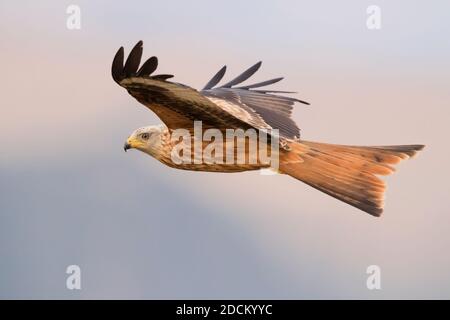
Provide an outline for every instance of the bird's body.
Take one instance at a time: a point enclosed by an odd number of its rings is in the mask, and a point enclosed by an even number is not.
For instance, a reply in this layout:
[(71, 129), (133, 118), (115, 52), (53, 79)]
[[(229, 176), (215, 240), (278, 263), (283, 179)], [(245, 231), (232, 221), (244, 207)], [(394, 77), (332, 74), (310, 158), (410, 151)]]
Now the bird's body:
[[(270, 164), (263, 163), (258, 156), (252, 164), (249, 160), (249, 153), (248, 138), (245, 142), (245, 146), (243, 150), (244, 161), (238, 162), (239, 153), (236, 147), (237, 143), (234, 144), (230, 154), (231, 161), (227, 162), (227, 143), (226, 139), (214, 141), (215, 147), (222, 150), (222, 157), (216, 157), (209, 159), (212, 161), (207, 161), (206, 150), (211, 146), (211, 142), (200, 139), (194, 135), (190, 136), (190, 139), (173, 139), (169, 129), (162, 124), (157, 126), (150, 126), (137, 129), (129, 138), (127, 144), (131, 145), (132, 141), (138, 141), (139, 134), (145, 133), (151, 133), (150, 138), (152, 139), (151, 144), (138, 144), (134, 143), (133, 147), (143, 152), (148, 154), (167, 166), (177, 169), (195, 171), (218, 172), (230, 173), (264, 169), (270, 168)], [(189, 149), (191, 154), (187, 161), (180, 163), (174, 161), (174, 149)], [(258, 148), (266, 147), (270, 154), (270, 146), (265, 142), (261, 142), (257, 139)], [(200, 162), (195, 160), (200, 158)]]
[(185, 85), (167, 81), (172, 75), (151, 75), (157, 68), (157, 59), (151, 56), (138, 71), (142, 53), (142, 41), (133, 48), (124, 66), (123, 48), (119, 49), (113, 61), (112, 74), (114, 80), (140, 102), (149, 108), (163, 121), (164, 125), (146, 127), (135, 130), (126, 141), (125, 149), (134, 148), (146, 153), (172, 168), (187, 170), (217, 172), (239, 172), (274, 167), (278, 172), (292, 176), (340, 200), (376, 216), (382, 214), (385, 183), (377, 176), (391, 174), (394, 170), (393, 165), (404, 159), (414, 156), (417, 151), (422, 149), (423, 145), (413, 145), (366, 147), (325, 144), (301, 140), (299, 128), (291, 118), (292, 108), (295, 102), (309, 104), (301, 100), (281, 95), (282, 91), (254, 89), (280, 81), (282, 77), (246, 86), (235, 87), (255, 73), (260, 68), (260, 62), (226, 84), (215, 88), (225, 73), (225, 66), (210, 80), (203, 90), (199, 91)]

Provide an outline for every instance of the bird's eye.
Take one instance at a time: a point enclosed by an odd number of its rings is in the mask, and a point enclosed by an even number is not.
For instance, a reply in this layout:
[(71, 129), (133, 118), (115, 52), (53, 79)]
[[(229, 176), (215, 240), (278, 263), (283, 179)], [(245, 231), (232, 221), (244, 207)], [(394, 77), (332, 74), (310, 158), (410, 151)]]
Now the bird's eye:
[(141, 136), (142, 139), (144, 140), (148, 140), (149, 138), (149, 133), (143, 133)]

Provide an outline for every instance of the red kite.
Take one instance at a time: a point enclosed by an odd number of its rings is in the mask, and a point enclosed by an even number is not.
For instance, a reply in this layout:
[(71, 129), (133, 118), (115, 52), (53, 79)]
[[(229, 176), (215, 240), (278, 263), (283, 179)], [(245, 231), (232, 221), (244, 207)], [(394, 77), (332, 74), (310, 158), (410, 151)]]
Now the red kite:
[[(172, 139), (174, 132), (181, 129), (190, 133), (194, 132), (194, 121), (202, 121), (202, 132), (213, 128), (225, 133), (227, 129), (255, 130), (259, 133), (263, 132), (268, 135), (269, 141), (275, 139), (270, 130), (277, 129), (279, 134), (278, 172), (289, 175), (327, 194), (375, 216), (380, 216), (383, 210), (383, 201), (385, 184), (377, 175), (389, 175), (394, 172), (393, 166), (402, 160), (414, 156), (424, 145), (371, 146), (351, 146), (320, 143), (307, 141), (300, 139), (300, 130), (291, 117), (294, 103), (310, 104), (304, 101), (283, 95), (291, 92), (260, 89), (283, 79), (277, 78), (249, 85), (237, 86), (252, 76), (262, 66), (260, 61), (226, 84), (217, 86), (226, 72), (225, 66), (217, 72), (201, 91), (179, 83), (167, 81), (174, 76), (166, 74), (152, 75), (157, 67), (158, 61), (156, 57), (151, 57), (139, 68), (144, 45), (140, 40), (132, 50), (124, 65), (124, 51), (122, 46), (117, 52), (112, 63), (112, 78), (136, 99), (155, 113), (162, 121), (164, 125), (146, 127), (135, 130), (127, 140), (123, 149), (135, 148), (148, 154), (169, 166), (180, 169), (219, 172), (237, 172), (267, 168), (268, 164), (258, 163), (176, 163), (173, 159), (173, 150), (179, 142)], [(226, 140), (222, 146), (226, 149)], [(247, 157), (249, 152), (246, 148)]]

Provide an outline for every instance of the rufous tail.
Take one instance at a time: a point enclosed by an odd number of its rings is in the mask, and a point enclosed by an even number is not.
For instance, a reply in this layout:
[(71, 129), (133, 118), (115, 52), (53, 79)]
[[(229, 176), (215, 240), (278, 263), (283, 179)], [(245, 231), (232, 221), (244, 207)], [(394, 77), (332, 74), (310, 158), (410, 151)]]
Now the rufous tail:
[(305, 141), (293, 142), (289, 144), (290, 150), (287, 156), (280, 160), (280, 172), (287, 174), (325, 193), (362, 210), (374, 216), (380, 216), (383, 211), (385, 186), (384, 182), (377, 175), (388, 175), (396, 171), (392, 166), (403, 160), (414, 156), (418, 151), (423, 149), (425, 145), (370, 146), (372, 147), (336, 145)]

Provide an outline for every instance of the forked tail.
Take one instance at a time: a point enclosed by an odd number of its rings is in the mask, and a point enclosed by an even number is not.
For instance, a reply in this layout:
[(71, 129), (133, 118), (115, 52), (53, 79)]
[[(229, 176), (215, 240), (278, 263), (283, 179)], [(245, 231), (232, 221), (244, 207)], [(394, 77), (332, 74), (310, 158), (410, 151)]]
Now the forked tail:
[(407, 145), (366, 147), (338, 145), (302, 141), (290, 143), (291, 150), (285, 158), (280, 159), (280, 171), (293, 177), (323, 192), (375, 216), (380, 216), (383, 210), (385, 183), (376, 175), (389, 175), (395, 171), (393, 166), (402, 160), (412, 157), (419, 151), (423, 149), (424, 145)]

